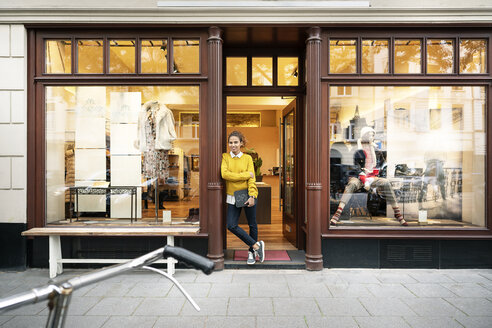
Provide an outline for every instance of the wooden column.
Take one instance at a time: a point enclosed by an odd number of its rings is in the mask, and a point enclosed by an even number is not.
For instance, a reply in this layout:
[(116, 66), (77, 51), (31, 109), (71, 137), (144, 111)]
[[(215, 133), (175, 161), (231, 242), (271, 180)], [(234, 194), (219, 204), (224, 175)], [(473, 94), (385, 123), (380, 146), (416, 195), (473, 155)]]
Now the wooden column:
[(206, 155), (209, 159), (207, 164), (208, 168), (208, 179), (207, 183), (208, 203), (208, 230), (209, 234), (208, 251), (207, 255), (211, 260), (215, 262), (215, 270), (224, 270), (223, 235), (223, 207), (224, 207), (222, 194), (223, 190), (223, 183), (220, 174), (223, 135), (222, 130), (223, 117), (222, 112), (222, 41), (221, 37), (222, 31), (220, 28), (214, 26), (209, 28), (208, 49), (208, 102), (207, 138), (210, 152)]
[(323, 262), (321, 250), (321, 207), (322, 194), (321, 171), (321, 157), (323, 153), (321, 147), (321, 131), (322, 127), (321, 114), (321, 64), (320, 60), (321, 54), (321, 29), (318, 27), (311, 27), (308, 32), (306, 59), (307, 63), (306, 73), (307, 75), (306, 98), (307, 104), (306, 127), (307, 148), (306, 150), (307, 166), (306, 187), (307, 201), (306, 205), (307, 211), (306, 269), (311, 270), (323, 270)]

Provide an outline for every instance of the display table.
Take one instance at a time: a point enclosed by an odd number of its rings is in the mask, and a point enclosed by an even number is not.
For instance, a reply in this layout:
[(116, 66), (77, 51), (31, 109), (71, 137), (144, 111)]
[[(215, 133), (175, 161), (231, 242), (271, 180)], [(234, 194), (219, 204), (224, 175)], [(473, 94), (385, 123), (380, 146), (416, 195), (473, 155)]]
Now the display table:
[[(256, 214), (256, 220), (258, 224), (271, 224), (271, 186), (263, 182), (258, 182), (256, 183), (258, 190), (258, 194)], [(247, 224), (247, 220), (244, 211), (241, 211), (239, 222), (241, 224)]]

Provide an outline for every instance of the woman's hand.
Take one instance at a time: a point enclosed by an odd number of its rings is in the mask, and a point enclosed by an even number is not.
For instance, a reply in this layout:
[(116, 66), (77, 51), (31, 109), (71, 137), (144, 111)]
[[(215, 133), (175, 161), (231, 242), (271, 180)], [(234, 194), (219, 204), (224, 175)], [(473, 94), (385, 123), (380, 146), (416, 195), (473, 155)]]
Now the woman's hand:
[(248, 199), (249, 200), (244, 203), (247, 204), (247, 207), (251, 207), (255, 205), (255, 201), (254, 197), (251, 197)]
[(254, 178), (254, 174), (251, 172), (249, 172), (251, 178)]

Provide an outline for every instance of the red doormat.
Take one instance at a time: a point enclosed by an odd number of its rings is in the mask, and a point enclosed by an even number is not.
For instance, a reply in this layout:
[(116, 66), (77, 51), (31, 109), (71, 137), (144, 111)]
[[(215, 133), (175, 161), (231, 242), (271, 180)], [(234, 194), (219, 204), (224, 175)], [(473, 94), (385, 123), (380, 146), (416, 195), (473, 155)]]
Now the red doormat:
[[(291, 261), (291, 259), (288, 254), (287, 251), (283, 250), (266, 250), (265, 253), (265, 261)], [(234, 261), (246, 261), (248, 256), (248, 251), (246, 250), (235, 250), (234, 253)]]

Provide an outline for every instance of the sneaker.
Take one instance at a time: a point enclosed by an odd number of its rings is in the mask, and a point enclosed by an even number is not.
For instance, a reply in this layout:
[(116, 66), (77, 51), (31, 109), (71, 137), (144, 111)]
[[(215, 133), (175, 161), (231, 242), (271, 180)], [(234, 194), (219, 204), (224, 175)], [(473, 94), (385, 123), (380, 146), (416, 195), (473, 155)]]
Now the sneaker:
[(255, 254), (256, 253), (252, 252), (248, 251), (248, 256), (247, 263), (248, 265), (252, 265), (256, 263)]
[(259, 241), (258, 243), (259, 247), (256, 251), (258, 255), (259, 259), (260, 262), (263, 263), (265, 258), (265, 243), (263, 241)]

